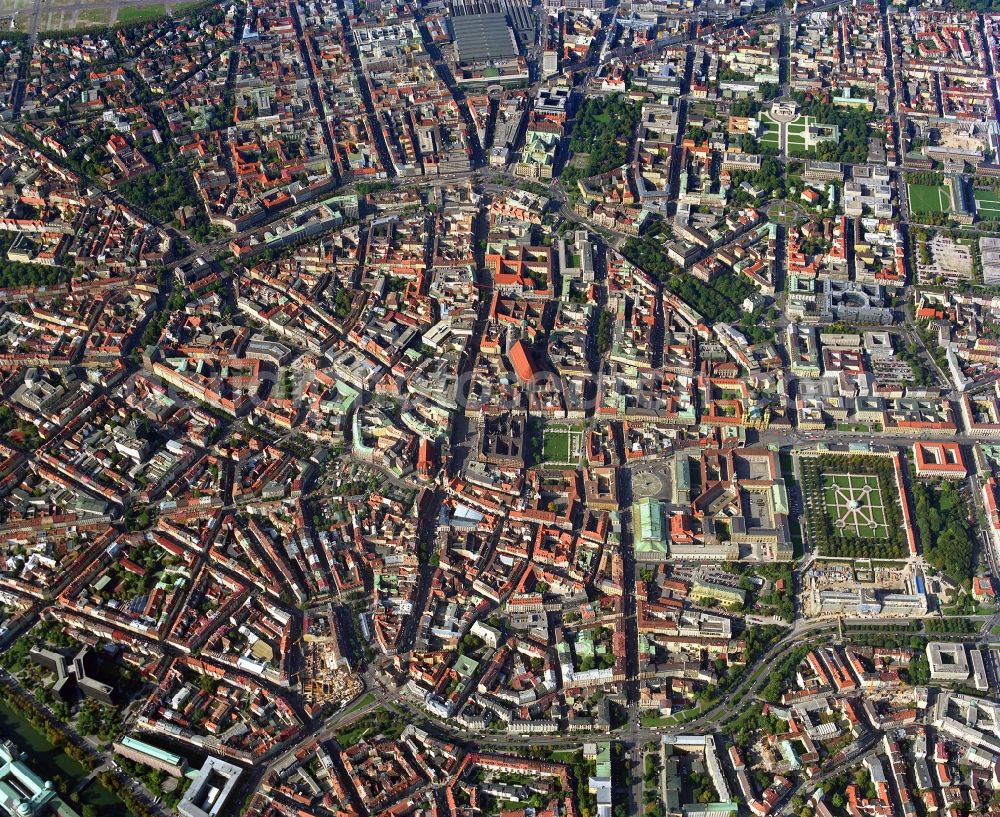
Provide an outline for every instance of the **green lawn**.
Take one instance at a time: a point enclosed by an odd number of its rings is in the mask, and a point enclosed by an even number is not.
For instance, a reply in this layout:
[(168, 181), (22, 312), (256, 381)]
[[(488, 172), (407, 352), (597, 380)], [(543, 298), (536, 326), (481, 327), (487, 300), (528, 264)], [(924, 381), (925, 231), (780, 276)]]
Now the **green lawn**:
[(190, 2), (184, 2), (171, 6), (171, 14), (176, 17), (187, 15), (199, 9), (210, 5), (211, 0), (193, 0)]
[(569, 436), (566, 432), (547, 429), (544, 433), (544, 458), (546, 462), (564, 463), (568, 462), (569, 456)]
[(107, 26), (110, 20), (110, 9), (89, 9), (80, 11), (76, 23), (78, 27), (83, 27), (89, 25), (96, 25)]
[(583, 430), (580, 426), (559, 424), (545, 427), (543, 431), (543, 459), (548, 464), (570, 464), (577, 461), (583, 446)]
[(345, 715), (364, 708), (368, 706), (376, 700), (373, 694), (369, 692), (363, 695), (363, 696), (352, 703), (339, 714)]
[(978, 214), (984, 219), (989, 220), (995, 220), (1000, 219), (1000, 194), (991, 190), (975, 190), (974, 193)]
[(910, 209), (913, 213), (922, 214), (944, 213), (948, 211), (948, 194), (943, 186), (938, 186), (915, 184), (909, 184), (908, 190)]
[(153, 21), (161, 18), (166, 15), (165, 6), (162, 4), (152, 4), (148, 5), (131, 5), (121, 6), (118, 11), (117, 22), (118, 25), (131, 25)]
[(758, 120), (765, 126), (765, 133), (761, 136), (764, 139), (773, 134), (775, 138), (778, 138), (780, 131), (780, 125), (766, 113), (761, 113)]
[(764, 133), (761, 134), (760, 139), (761, 144), (773, 148), (781, 147), (781, 126), (765, 113), (760, 114), (760, 120), (764, 125)]
[(370, 713), (351, 725), (337, 732), (335, 736), (341, 747), (347, 748), (354, 745), (364, 738), (377, 734), (393, 740), (399, 736), (405, 725), (400, 718), (384, 709), (379, 709)]
[(826, 512), (835, 525), (850, 535), (865, 539), (888, 539), (889, 532), (887, 524), (883, 494), (877, 476), (865, 474), (824, 474), (821, 479), (822, 493)]

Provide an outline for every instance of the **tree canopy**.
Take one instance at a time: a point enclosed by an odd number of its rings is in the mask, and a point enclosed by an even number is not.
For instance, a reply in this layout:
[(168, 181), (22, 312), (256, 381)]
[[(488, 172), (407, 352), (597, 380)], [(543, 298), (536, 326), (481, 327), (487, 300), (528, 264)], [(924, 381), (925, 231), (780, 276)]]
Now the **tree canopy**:
[(944, 482), (935, 487), (916, 481), (913, 485), (916, 525), (925, 557), (930, 564), (958, 582), (968, 582), (971, 578), (973, 569), (974, 541), (958, 491), (952, 483)]

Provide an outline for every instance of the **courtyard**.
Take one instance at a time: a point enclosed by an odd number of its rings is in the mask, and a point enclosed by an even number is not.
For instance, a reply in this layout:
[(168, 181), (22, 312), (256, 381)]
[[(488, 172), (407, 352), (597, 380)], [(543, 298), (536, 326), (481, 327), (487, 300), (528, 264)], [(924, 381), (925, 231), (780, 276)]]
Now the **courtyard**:
[(543, 458), (546, 465), (572, 465), (577, 463), (583, 452), (584, 438), (584, 430), (576, 425), (547, 425), (543, 431)]

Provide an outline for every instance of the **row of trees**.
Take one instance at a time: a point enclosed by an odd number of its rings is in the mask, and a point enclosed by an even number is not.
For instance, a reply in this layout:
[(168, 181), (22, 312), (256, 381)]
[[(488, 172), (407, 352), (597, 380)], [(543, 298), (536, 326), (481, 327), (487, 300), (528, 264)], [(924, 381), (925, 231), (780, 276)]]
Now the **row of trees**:
[(606, 309), (601, 309), (598, 316), (596, 330), (596, 348), (598, 355), (602, 357), (610, 351), (613, 340), (612, 334), (615, 319), (615, 315), (610, 311)]
[(907, 171), (905, 175), (907, 184), (937, 187), (944, 184), (944, 178), (942, 173), (931, 171)]
[(977, 624), (970, 619), (962, 617), (963, 618), (951, 618), (929, 619), (925, 622), (925, 626), (928, 633), (960, 634), (972, 634), (977, 632), (978, 628)]
[(952, 0), (952, 7), (957, 10), (966, 11), (975, 11), (979, 12), (994, 11), (1000, 9), (1000, 0)]

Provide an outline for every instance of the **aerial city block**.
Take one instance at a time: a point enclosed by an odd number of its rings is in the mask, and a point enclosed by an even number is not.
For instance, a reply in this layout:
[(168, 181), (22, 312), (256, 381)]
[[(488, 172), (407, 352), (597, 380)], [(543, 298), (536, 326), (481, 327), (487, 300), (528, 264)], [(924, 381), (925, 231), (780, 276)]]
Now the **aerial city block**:
[(0, 817), (1000, 817), (1000, 0), (0, 0)]

